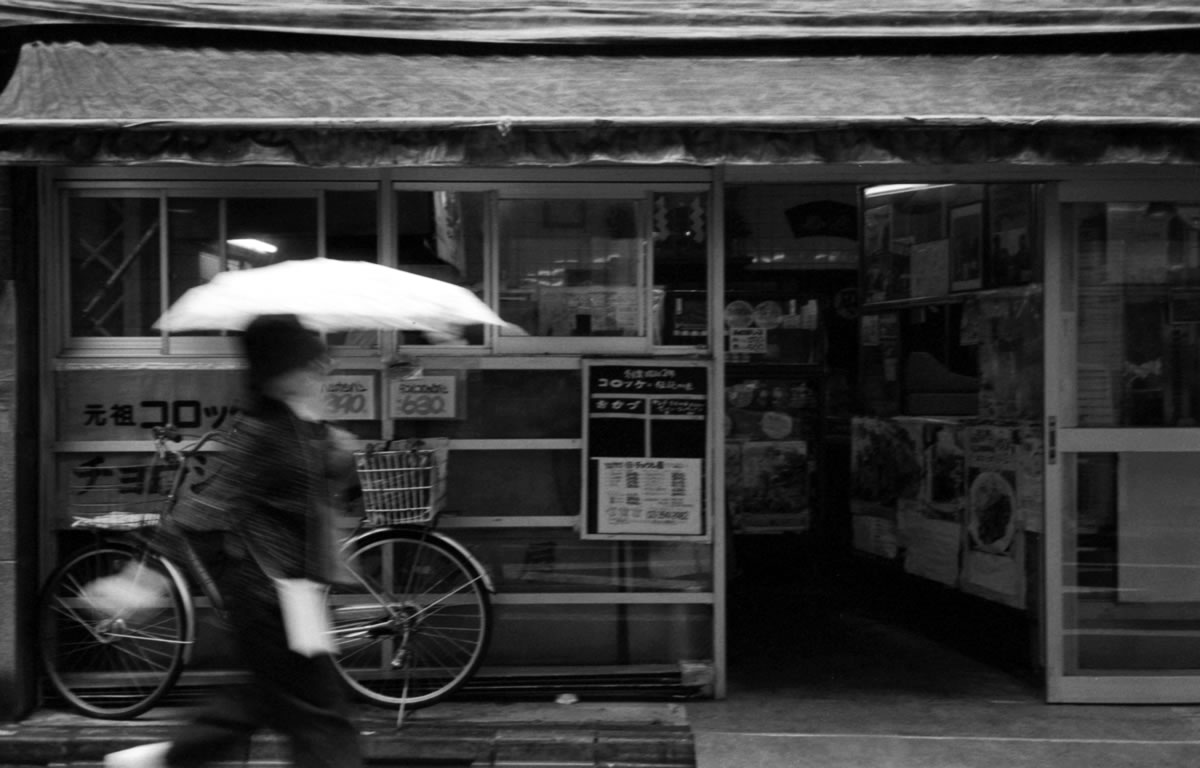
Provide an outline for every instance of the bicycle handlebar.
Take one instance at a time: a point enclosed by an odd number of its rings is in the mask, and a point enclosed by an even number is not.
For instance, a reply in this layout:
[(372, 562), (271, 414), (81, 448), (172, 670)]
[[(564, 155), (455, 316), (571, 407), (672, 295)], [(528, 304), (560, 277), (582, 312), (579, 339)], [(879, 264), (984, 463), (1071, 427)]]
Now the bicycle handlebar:
[[(174, 425), (153, 426), (152, 433), (155, 441), (159, 446), (160, 450), (181, 454), (191, 454), (196, 452), (206, 443), (223, 433), (219, 430), (211, 430), (201, 435), (194, 435), (184, 434)], [(165, 446), (167, 442), (179, 443), (185, 439), (195, 440), (190, 445), (174, 449), (169, 449)]]
[(178, 442), (182, 440), (183, 436), (174, 425), (165, 425), (161, 426), (156, 426), (152, 428), (152, 433), (155, 439), (165, 441)]

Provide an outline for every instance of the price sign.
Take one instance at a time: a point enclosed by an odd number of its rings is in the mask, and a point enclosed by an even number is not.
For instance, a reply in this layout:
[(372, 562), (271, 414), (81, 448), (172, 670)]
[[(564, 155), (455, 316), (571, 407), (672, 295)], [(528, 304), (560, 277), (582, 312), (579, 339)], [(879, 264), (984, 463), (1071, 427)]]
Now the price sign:
[(734, 353), (753, 354), (765, 354), (767, 350), (767, 339), (766, 328), (730, 328), (729, 333), (729, 351)]
[(326, 417), (331, 420), (372, 420), (377, 418), (377, 392), (376, 375), (372, 373), (343, 373), (335, 372), (327, 376), (322, 387)]
[(390, 409), (391, 419), (457, 419), (457, 397), (458, 393), (457, 378), (453, 376), (424, 376), (418, 378), (393, 381), (390, 387)]

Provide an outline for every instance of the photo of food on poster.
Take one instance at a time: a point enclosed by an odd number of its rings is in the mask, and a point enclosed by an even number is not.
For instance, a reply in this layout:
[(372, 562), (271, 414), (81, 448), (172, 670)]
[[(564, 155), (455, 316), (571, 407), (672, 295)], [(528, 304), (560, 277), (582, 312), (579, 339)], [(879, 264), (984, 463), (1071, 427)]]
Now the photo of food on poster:
[(950, 586), (958, 586), (963, 525), (965, 458), (962, 427), (956, 421), (933, 418), (897, 418), (898, 422), (918, 448), (921, 476), (919, 484), (906, 490), (898, 501), (897, 512), (898, 540), (902, 555), (903, 568), (907, 573)]
[(1025, 607), (1024, 533), (1017, 493), (1017, 479), (1020, 469), (1020, 442), (1017, 428), (1002, 426), (972, 426), (967, 428), (966, 536), (960, 587), (965, 591), (1018, 608)]
[(737, 487), (729, 486), (729, 495), (737, 498), (733, 506), (740, 511), (733, 519), (735, 529), (749, 532), (774, 530), (798, 532), (809, 530), (811, 522), (811, 477), (812, 467), (809, 460), (807, 442), (800, 440), (782, 441), (749, 441), (741, 444), (739, 452), (742, 460)]
[(921, 458), (919, 449), (909, 432), (892, 420), (863, 417), (853, 419), (851, 430), (851, 485), (850, 502), (852, 517), (853, 546), (856, 550), (890, 559), (898, 556), (897, 527), (898, 499), (915, 497), (921, 481)]

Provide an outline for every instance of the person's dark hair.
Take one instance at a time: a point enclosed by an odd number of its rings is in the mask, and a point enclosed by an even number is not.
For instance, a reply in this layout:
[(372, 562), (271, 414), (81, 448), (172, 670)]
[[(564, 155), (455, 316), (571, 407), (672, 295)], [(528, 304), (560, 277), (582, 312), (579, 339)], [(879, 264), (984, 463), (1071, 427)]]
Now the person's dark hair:
[(271, 380), (278, 376), (307, 366), (327, 356), (327, 347), (316, 334), (303, 326), (295, 315), (261, 315), (253, 320), (246, 329), (242, 337), (242, 344), (248, 365), (247, 380), (249, 390), (256, 407), (264, 396), (264, 387)]

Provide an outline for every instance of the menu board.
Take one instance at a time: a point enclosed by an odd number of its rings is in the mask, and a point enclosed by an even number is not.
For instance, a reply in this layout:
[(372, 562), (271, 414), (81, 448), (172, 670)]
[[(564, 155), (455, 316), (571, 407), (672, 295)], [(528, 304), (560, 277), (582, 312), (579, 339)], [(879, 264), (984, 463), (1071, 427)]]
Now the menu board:
[(629, 539), (705, 538), (710, 535), (707, 506), (709, 475), (707, 471), (709, 364), (701, 361), (675, 361), (664, 363), (604, 360), (584, 362), (584, 432), (583, 473), (584, 511), (583, 538)]

